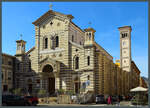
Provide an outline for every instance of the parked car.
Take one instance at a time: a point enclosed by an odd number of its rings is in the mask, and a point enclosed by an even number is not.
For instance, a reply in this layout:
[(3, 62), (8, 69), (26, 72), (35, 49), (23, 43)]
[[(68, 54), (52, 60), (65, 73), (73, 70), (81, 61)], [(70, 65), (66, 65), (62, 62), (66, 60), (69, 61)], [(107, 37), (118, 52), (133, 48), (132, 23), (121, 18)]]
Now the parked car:
[(28, 100), (31, 104), (32, 105), (36, 106), (39, 102), (37, 97), (29, 96), (25, 96), (24, 98)]
[(2, 105), (5, 106), (30, 106), (31, 105), (29, 101), (28, 100), (23, 98), (23, 97), (15, 95), (2, 95)]
[(107, 104), (107, 102), (104, 97), (104, 95), (97, 95), (96, 98), (96, 104)]
[(119, 97), (117, 96), (113, 96), (111, 97), (112, 99), (112, 104), (116, 104)]

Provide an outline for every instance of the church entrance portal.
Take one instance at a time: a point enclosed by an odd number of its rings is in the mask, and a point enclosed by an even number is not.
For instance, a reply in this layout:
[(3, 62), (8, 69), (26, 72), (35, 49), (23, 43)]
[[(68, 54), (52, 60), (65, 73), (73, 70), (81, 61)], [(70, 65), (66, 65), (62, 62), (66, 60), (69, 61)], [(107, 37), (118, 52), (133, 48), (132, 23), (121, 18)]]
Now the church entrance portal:
[(74, 80), (74, 89), (76, 94), (80, 93), (80, 80), (77, 76)]
[(53, 71), (53, 67), (51, 65), (48, 65), (44, 66), (42, 73), (43, 72), (47, 73), (46, 74), (45, 78), (47, 81), (47, 86), (46, 84), (47, 88), (49, 95), (51, 95), (55, 93), (55, 77)]

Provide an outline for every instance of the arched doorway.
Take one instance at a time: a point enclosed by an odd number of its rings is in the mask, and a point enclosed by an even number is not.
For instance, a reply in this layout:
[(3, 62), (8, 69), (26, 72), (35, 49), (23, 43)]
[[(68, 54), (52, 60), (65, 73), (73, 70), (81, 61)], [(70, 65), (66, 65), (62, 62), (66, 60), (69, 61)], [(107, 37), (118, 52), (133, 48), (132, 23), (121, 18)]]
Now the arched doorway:
[(76, 94), (80, 93), (80, 81), (79, 77), (76, 77), (74, 80), (74, 89)]
[(45, 76), (45, 77), (47, 81), (47, 86), (49, 95), (51, 95), (55, 93), (55, 77), (53, 71), (53, 67), (51, 65), (47, 64), (48, 65), (45, 65), (42, 71), (42, 72), (46, 73)]

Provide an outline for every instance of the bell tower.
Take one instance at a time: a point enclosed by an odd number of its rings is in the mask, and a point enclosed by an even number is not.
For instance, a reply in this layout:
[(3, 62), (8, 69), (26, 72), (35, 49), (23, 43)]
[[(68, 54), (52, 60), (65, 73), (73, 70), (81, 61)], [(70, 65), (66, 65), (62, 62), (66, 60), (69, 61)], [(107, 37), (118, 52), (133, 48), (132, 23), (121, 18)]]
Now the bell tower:
[(132, 61), (131, 54), (131, 33), (132, 29), (131, 26), (122, 26), (124, 27), (120, 27), (118, 28), (120, 32), (120, 67), (124, 70), (128, 72), (131, 72), (131, 59)]
[(88, 29), (84, 29), (85, 33), (85, 39), (84, 46), (92, 46), (94, 41), (94, 34), (96, 31), (92, 28), (86, 28)]
[(16, 55), (21, 55), (25, 53), (25, 47), (26, 41), (25, 41), (21, 39), (22, 40), (17, 40), (16, 42), (17, 44)]

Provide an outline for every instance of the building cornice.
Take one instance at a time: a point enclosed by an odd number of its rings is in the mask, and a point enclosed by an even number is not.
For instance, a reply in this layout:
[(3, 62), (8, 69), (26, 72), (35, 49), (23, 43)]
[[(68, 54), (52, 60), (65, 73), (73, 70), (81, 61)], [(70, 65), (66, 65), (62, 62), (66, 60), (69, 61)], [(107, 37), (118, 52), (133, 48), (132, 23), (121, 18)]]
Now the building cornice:
[(15, 56), (4, 53), (2, 53), (2, 56), (8, 56), (14, 58), (15, 58)]

